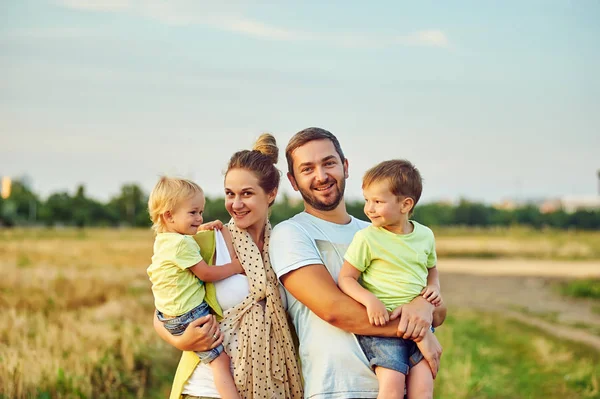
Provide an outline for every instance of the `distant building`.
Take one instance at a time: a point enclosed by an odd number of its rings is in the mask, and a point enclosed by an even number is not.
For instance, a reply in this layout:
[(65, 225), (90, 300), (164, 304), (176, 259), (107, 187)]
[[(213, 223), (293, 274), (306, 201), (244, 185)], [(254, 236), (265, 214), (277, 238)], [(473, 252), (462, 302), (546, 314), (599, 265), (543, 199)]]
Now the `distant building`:
[(5, 176), (1, 178), (0, 189), (1, 198), (6, 199), (10, 196), (11, 192), (11, 186), (12, 182), (10, 177)]
[(589, 196), (567, 196), (560, 198), (550, 199), (543, 202), (539, 205), (540, 212), (545, 213), (551, 213), (556, 211), (563, 210), (568, 213), (573, 213), (579, 210), (590, 210), (588, 211), (600, 210), (600, 196), (595, 196), (591, 195)]
[(496, 203), (492, 205), (495, 209), (512, 211), (518, 207), (518, 203), (516, 201), (507, 199), (500, 202), (501, 203)]

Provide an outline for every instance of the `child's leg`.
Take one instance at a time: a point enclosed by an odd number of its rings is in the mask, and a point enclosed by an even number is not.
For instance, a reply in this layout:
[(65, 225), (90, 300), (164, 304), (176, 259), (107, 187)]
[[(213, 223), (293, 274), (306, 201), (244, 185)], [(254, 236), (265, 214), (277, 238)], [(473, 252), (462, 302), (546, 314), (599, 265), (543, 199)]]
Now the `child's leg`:
[(433, 378), (431, 370), (424, 358), (419, 363), (412, 367), (409, 372), (406, 383), (407, 387), (408, 399), (431, 399), (433, 396)]
[(382, 367), (376, 367), (375, 372), (377, 376), (379, 387), (379, 391), (377, 399), (404, 399), (405, 380), (406, 376), (402, 373), (395, 370)]
[(240, 399), (230, 368), (230, 360), (228, 355), (223, 351), (219, 356), (209, 363), (212, 369), (216, 388), (222, 399)]

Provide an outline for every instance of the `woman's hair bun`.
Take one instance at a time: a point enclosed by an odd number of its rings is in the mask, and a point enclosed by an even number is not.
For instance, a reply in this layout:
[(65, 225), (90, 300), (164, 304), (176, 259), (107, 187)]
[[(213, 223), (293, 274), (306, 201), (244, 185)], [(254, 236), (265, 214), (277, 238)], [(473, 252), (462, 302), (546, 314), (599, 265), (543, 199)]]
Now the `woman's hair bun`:
[(264, 133), (259, 136), (252, 148), (253, 151), (257, 151), (265, 155), (270, 159), (273, 164), (276, 164), (278, 161), (279, 150), (274, 136), (268, 133)]

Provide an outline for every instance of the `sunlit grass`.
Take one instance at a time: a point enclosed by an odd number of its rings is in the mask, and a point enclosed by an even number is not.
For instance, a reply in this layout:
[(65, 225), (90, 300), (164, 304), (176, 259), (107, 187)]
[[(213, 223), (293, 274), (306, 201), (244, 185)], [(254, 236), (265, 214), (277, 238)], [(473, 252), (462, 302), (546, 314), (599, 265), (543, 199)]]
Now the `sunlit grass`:
[[(55, 398), (138, 397), (163, 398), (167, 396), (179, 354), (160, 340), (154, 332), (151, 321), (153, 306), (150, 286), (145, 270), (150, 261), (153, 237), (150, 230), (17, 229), (0, 231), (0, 310), (3, 321), (0, 325), (0, 398)], [(445, 347), (440, 376), (436, 382), (436, 397), (443, 398), (598, 398), (598, 355), (590, 349), (551, 338), (534, 329), (495, 315), (451, 309), (448, 321), (436, 333)], [(438, 244), (458, 235), (443, 231), (438, 234)], [(461, 231), (460, 239), (467, 243), (470, 237)], [(485, 236), (476, 235), (473, 240), (487, 240)], [(502, 239), (491, 233), (489, 240)]]
[(7, 398), (46, 397), (50, 398), (77, 397), (166, 397), (178, 358), (177, 352), (160, 341), (151, 326), (153, 304), (145, 269), (150, 260), (152, 241), (152, 233), (145, 231), (95, 230), (91, 231), (63, 230), (57, 231), (39, 230), (1, 231), (0, 252), (0, 305), (3, 321), (0, 325), (0, 396)]
[(449, 319), (436, 332), (444, 348), (441, 370), (436, 383), (436, 398), (594, 398), (600, 398), (600, 356), (594, 350), (574, 343), (561, 341), (542, 333), (538, 330), (514, 321), (503, 318), (499, 315), (451, 309)]
[(600, 279), (578, 279), (561, 283), (559, 286), (560, 292), (564, 295), (577, 298), (585, 298), (600, 299)]
[(488, 258), (517, 258), (540, 259), (573, 260), (589, 260), (600, 259), (600, 231), (578, 231), (546, 229), (542, 230), (520, 227), (480, 229), (482, 228), (437, 227), (433, 229), (436, 236), (436, 246), (439, 257)]

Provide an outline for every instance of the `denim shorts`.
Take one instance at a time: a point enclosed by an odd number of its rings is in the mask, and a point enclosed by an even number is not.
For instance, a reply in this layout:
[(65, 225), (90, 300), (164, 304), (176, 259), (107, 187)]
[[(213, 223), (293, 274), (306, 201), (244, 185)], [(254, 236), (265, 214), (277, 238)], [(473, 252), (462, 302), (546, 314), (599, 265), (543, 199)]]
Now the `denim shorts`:
[(397, 371), (407, 375), (410, 368), (417, 364), (424, 358), (414, 341), (400, 338), (394, 338), (371, 336), (364, 336), (356, 335), (358, 341), (370, 364), (373, 369), (377, 366)]
[[(202, 302), (200, 305), (184, 314), (175, 318), (166, 318), (161, 312), (157, 310), (157, 317), (164, 325), (167, 330), (173, 335), (182, 335), (189, 324), (193, 321), (209, 314), (210, 314), (210, 308), (206, 302)], [(208, 351), (199, 352), (195, 352), (203, 363), (210, 363), (220, 355), (223, 351), (223, 345), (219, 345), (219, 346)]]

